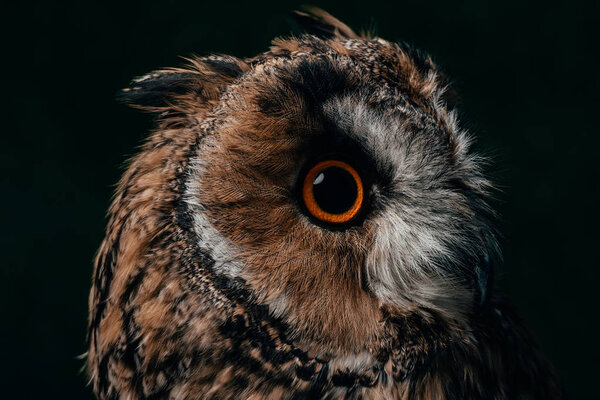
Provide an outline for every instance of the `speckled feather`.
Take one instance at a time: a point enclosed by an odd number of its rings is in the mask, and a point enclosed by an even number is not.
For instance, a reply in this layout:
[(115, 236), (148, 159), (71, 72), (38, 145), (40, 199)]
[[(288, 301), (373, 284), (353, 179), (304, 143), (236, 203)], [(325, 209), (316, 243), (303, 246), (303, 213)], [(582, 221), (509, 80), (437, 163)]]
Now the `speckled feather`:
[[(296, 16), (312, 35), (274, 40), (269, 51), (249, 60), (220, 56), (192, 59), (186, 68), (162, 70), (137, 79), (122, 95), (124, 101), (159, 115), (157, 126), (120, 181), (111, 207), (106, 236), (97, 256), (90, 299), (88, 370), (97, 398), (244, 399), (341, 398), (390, 399), (562, 399), (559, 380), (511, 306), (492, 286), (492, 261), (498, 258), (492, 212), (486, 203), (491, 187), (480, 171), (480, 159), (469, 152), (469, 136), (460, 129), (450, 105), (454, 96), (432, 59), (403, 45), (360, 36), (325, 12), (312, 9)], [(370, 205), (361, 223), (344, 230), (330, 230), (314, 224), (303, 214), (295, 199), (295, 185), (302, 168), (311, 158), (322, 135), (336, 130), (334, 142), (350, 143), (366, 156), (371, 176)]]

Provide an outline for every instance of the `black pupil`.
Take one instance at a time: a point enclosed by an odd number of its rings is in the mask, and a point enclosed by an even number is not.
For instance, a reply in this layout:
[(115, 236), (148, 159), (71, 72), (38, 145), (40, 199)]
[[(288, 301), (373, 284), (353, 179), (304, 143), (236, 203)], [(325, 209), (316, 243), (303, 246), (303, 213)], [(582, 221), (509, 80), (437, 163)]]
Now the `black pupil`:
[(313, 184), (313, 191), (315, 200), (319, 207), (324, 211), (331, 214), (341, 214), (349, 210), (356, 201), (358, 190), (357, 185), (352, 175), (347, 171), (338, 167), (329, 167), (317, 174)]

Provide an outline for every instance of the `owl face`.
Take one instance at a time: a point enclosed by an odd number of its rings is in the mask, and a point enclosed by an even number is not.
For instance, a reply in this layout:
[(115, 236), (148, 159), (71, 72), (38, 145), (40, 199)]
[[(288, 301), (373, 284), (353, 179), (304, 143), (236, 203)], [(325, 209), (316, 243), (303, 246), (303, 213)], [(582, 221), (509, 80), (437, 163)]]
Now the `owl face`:
[[(191, 148), (185, 172), (185, 196), (179, 212), (194, 235), (197, 246), (214, 260), (214, 270), (222, 279), (245, 282), (256, 302), (267, 305), (273, 316), (283, 317), (303, 340), (324, 342), (333, 349), (359, 347), (378, 337), (381, 307), (413, 312), (419, 309), (433, 310), (456, 320), (465, 317), (485, 296), (490, 258), (495, 248), (486, 199), (489, 184), (481, 175), (477, 158), (468, 152), (469, 138), (458, 126), (455, 114), (447, 108), (445, 81), (430, 59), (397, 44), (377, 39), (324, 40), (309, 35), (299, 40), (276, 41), (271, 51), (249, 61), (216, 57), (195, 61), (194, 69), (137, 81), (142, 90), (146, 80), (172, 79), (166, 86), (172, 103), (164, 114), (193, 132), (198, 142)], [(229, 80), (209, 109), (197, 106), (205, 84), (207, 74), (216, 79)]]

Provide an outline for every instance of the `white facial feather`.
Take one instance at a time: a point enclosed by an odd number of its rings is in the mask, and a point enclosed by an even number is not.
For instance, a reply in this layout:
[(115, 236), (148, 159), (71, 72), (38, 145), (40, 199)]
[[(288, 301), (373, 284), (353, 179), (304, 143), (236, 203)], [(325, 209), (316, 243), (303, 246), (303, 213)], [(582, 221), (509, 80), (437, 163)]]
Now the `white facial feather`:
[[(389, 116), (377, 115), (359, 100), (353, 97), (336, 97), (324, 104), (324, 112), (340, 129), (360, 143), (373, 158), (378, 167), (391, 174), (390, 194), (381, 194), (379, 187), (374, 187), (374, 195), (381, 202), (381, 206), (366, 222), (375, 226), (374, 242), (367, 256), (365, 268), (369, 286), (375, 295), (383, 301), (405, 307), (415, 303), (460, 318), (472, 298), (472, 290), (457, 280), (456, 275), (444, 266), (453, 263), (454, 247), (472, 245), (459, 227), (458, 213), (451, 209), (453, 198), (459, 204), (459, 194), (443, 188), (430, 189), (426, 185), (430, 182), (434, 182), (441, 166), (435, 158), (427, 152), (427, 141), (413, 139), (399, 120), (390, 116), (401, 113), (407, 120), (414, 116), (409, 109), (390, 110)], [(458, 157), (465, 157), (468, 148), (467, 135), (456, 133)], [(423, 135), (434, 134), (432, 125), (423, 125)], [(456, 129), (455, 117), (450, 114), (447, 122), (451, 129)]]
[(236, 256), (235, 246), (214, 227), (205, 215), (204, 206), (199, 202), (200, 178), (205, 167), (201, 156), (209, 146), (214, 145), (212, 137), (207, 137), (202, 139), (197, 155), (190, 160), (186, 182), (186, 188), (184, 199), (193, 217), (193, 228), (197, 238), (198, 247), (208, 253), (214, 261), (214, 272), (234, 278), (240, 276), (241, 270), (241, 265)]
[(372, 367), (375, 361), (373, 356), (369, 351), (365, 351), (355, 354), (348, 354), (344, 355), (331, 359), (329, 367), (332, 371), (338, 370), (358, 373), (363, 372), (367, 369)]

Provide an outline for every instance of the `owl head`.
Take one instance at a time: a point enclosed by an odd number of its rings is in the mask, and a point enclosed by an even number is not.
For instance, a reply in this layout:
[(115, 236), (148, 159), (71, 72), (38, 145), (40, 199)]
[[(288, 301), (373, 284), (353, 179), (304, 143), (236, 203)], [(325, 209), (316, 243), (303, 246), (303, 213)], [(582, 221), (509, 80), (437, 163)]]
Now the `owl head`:
[(170, 314), (158, 306), (150, 313), (150, 303), (131, 304), (135, 294), (144, 292), (149, 300), (165, 296), (209, 299), (212, 307), (233, 312), (232, 299), (239, 304), (253, 304), (285, 326), (287, 338), (323, 352), (360, 352), (386, 337), (385, 319), (391, 315), (433, 315), (459, 325), (484, 303), (490, 290), (491, 261), (498, 255), (488, 198), (491, 186), (482, 174), (480, 158), (470, 151), (470, 136), (459, 126), (449, 83), (430, 57), (404, 44), (358, 34), (325, 12), (314, 10), (294, 16), (309, 34), (273, 41), (269, 51), (247, 60), (224, 55), (193, 58), (186, 67), (157, 71), (139, 78), (120, 94), (123, 101), (157, 114), (157, 127), (122, 179), (112, 206), (107, 236), (98, 257), (91, 301), (92, 348), (101, 353), (102, 343), (113, 341), (117, 349), (121, 333), (111, 333), (113, 323), (125, 328), (168, 318), (167, 324), (176, 326), (195, 312), (187, 308)]

